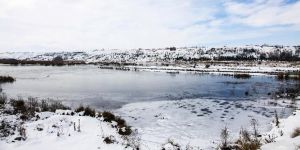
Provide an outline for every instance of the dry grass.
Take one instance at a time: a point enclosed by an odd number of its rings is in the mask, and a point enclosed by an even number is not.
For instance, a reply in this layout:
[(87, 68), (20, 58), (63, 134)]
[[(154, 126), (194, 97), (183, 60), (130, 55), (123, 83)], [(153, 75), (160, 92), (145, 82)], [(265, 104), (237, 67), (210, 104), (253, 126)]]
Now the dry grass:
[(258, 150), (260, 148), (261, 144), (257, 139), (256, 141), (255, 137), (252, 137), (250, 133), (248, 133), (250, 132), (244, 129), (241, 129), (240, 134), (240, 136), (236, 143), (237, 145), (236, 149), (239, 150)]

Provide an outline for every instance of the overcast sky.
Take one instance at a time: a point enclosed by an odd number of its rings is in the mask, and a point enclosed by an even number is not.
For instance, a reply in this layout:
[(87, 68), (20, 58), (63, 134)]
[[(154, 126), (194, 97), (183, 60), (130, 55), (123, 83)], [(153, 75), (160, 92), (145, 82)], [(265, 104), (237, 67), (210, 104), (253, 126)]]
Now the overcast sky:
[(53, 50), (82, 50), (106, 48), (151, 48), (171, 46), (209, 46), (259, 44), (267, 43), (269, 44), (300, 45), (300, 1), (296, 0), (0, 0), (0, 51), (26, 51)]

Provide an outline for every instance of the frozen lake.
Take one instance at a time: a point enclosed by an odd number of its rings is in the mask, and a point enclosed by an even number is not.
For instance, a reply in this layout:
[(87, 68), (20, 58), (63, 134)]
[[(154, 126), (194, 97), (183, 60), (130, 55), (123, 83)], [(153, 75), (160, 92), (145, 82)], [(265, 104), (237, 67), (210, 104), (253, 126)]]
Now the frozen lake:
[(96, 66), (66, 66), (62, 67), (28, 66), (14, 66), (0, 65), (0, 75), (10, 75), (16, 78), (16, 82), (9, 84), (4, 84), (0, 85), (5, 93), (11, 96), (21, 96), (26, 97), (30, 96), (42, 98), (50, 98), (62, 100), (67, 103), (74, 105), (82, 104), (89, 105), (98, 108), (118, 108), (124, 104), (135, 102), (169, 100), (194, 99), (206, 99), (245, 100), (270, 97), (271, 94), (295, 83), (291, 81), (278, 81), (275, 77), (269, 76), (253, 76), (248, 79), (236, 79), (231, 76), (216, 75), (208, 74), (194, 74), (190, 73), (170, 74), (163, 72), (138, 72), (128, 71), (106, 70), (100, 69)]

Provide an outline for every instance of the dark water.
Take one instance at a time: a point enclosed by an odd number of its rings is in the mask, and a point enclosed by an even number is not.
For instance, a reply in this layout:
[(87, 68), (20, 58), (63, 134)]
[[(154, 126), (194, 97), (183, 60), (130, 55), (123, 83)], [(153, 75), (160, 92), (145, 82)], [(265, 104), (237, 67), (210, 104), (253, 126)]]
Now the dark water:
[(283, 87), (288, 87), (296, 83), (292, 81), (278, 81), (275, 77), (269, 76), (253, 76), (248, 79), (236, 79), (231, 76), (227, 76), (207, 74), (194, 74), (190, 73), (170, 74), (162, 72), (133, 72), (110, 70), (103, 70), (93, 66), (49, 67), (41, 66), (12, 66), (0, 65), (0, 75), (10, 75), (16, 78), (16, 82), (0, 85), (6, 94), (14, 97), (19, 96), (26, 97), (30, 96), (42, 98), (50, 98), (62, 100), (68, 103), (77, 105), (81, 103), (89, 105), (98, 108), (104, 107), (115, 108), (127, 103), (143, 101), (171, 100), (201, 98), (220, 99), (235, 100), (248, 100), (260, 98), (267, 98)]

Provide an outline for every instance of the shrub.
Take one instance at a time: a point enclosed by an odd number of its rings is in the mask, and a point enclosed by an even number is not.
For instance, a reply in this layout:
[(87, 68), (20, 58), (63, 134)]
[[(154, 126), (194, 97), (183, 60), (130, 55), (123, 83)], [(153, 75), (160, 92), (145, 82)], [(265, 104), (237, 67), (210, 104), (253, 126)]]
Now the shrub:
[(300, 72), (279, 72), (277, 75), (277, 79), (280, 80), (290, 80), (288, 79), (300, 80)]
[(294, 137), (300, 136), (300, 128), (296, 128), (293, 132), (291, 136), (291, 138), (296, 138)]
[(15, 81), (15, 78), (14, 78), (10, 76), (0, 76), (0, 83), (3, 82), (1, 83), (9, 82), (10, 82), (10, 83)]
[(120, 117), (117, 116), (117, 118), (116, 116), (114, 121), (116, 121), (119, 128), (120, 126), (120, 128), (126, 126), (126, 121)]
[(85, 113), (82, 115), (87, 116), (95, 117), (95, 110), (90, 108), (88, 105), (86, 108), (85, 106), (84, 112)]
[(39, 111), (39, 108), (38, 110), (39, 106), (39, 103), (37, 99), (38, 98), (29, 97), (27, 101), (28, 109), (32, 110), (33, 111)]
[(209, 68), (210, 66), (211, 65), (207, 64), (206, 63), (205, 68)]
[(20, 139), (21, 140), (26, 140), (27, 138), (26, 129), (23, 124), (23, 123), (18, 126), (18, 130), (20, 137), (16, 137), (19, 138), (14, 140), (16, 140)]
[(28, 120), (29, 118), (29, 116), (24, 114), (23, 113), (20, 117), (20, 119), (24, 121), (24, 120)]
[(220, 137), (221, 137), (222, 144), (221, 142), (220, 149), (223, 150), (230, 150), (231, 149), (228, 142), (230, 141), (228, 141), (229, 137), (229, 132), (227, 126), (226, 128), (226, 125), (224, 129), (222, 129)]
[(131, 134), (129, 135), (131, 136), (123, 136), (121, 137), (125, 140), (124, 141), (128, 142), (125, 144), (128, 145), (124, 148), (130, 147), (134, 149), (132, 150), (140, 150), (141, 140), (141, 138), (138, 133), (138, 130), (136, 129), (137, 130), (133, 130)]
[(70, 109), (70, 108), (64, 105), (63, 105), (61, 101), (52, 100), (48, 100), (49, 106), (49, 111), (54, 112), (58, 109), (60, 109), (65, 110)]
[(19, 98), (18, 100), (12, 99), (11, 100), (11, 105), (13, 106), (14, 110), (14, 112), (15, 114), (20, 113), (24, 113), (28, 110), (27, 109), (25, 105), (25, 101), (23, 99)]
[(129, 126), (125, 126), (123, 127), (118, 129), (118, 133), (121, 135), (130, 135), (132, 132), (131, 128)]
[(277, 127), (279, 127), (279, 122), (280, 124), (279, 119), (276, 109), (275, 111), (275, 120), (274, 120), (276, 128)]
[(274, 135), (267, 135), (269, 136), (264, 139), (265, 143), (272, 143), (276, 141), (274, 140), (278, 137)]
[(24, 114), (22, 115), (27, 115), (28, 118), (33, 117), (35, 113), (35, 112), (44, 111), (49, 111), (54, 112), (58, 109), (64, 109), (62, 110), (71, 109), (62, 104), (62, 102), (48, 99), (49, 100), (43, 100), (39, 101), (37, 98), (29, 97), (28, 100), (23, 100), (22, 98), (18, 98), (18, 100), (12, 99), (11, 98), (10, 102), (13, 107), (14, 111), (15, 114), (20, 113)]
[(277, 79), (280, 80), (284, 80), (286, 77), (285, 73), (281, 72), (280, 71), (277, 75)]
[(47, 101), (45, 100), (41, 100), (40, 106), (41, 110), (41, 111), (46, 112), (44, 111), (49, 111), (49, 105)]
[(237, 145), (236, 149), (239, 150), (255, 150), (259, 149), (261, 145), (260, 142), (256, 142), (258, 141), (252, 138), (250, 133), (247, 130), (241, 129), (240, 134), (240, 136), (236, 143)]
[(251, 119), (250, 123), (251, 125), (252, 126), (254, 139), (256, 143), (260, 143), (260, 140), (259, 142), (258, 138), (260, 135), (260, 133), (258, 131), (258, 121), (255, 119)]
[[(27, 111), (26, 110), (27, 118), (28, 119), (30, 118), (28, 117), (32, 117), (36, 114), (34, 113), (37, 112), (41, 109), (39, 109), (39, 104), (37, 99), (32, 97), (29, 97), (27, 101), (26, 100), (25, 104)], [(27, 119), (23, 119), (21, 120), (25, 120)]]
[(0, 107), (4, 106), (5, 105), (7, 101), (7, 97), (4, 93), (0, 93)]
[(107, 144), (111, 144), (115, 142), (116, 142), (115, 137), (113, 136), (107, 136), (109, 137), (105, 137), (103, 141)]
[(13, 108), (13, 113), (16, 114), (21, 114), (20, 117), (20, 119), (25, 120), (27, 120), (31, 118), (35, 115), (35, 108), (29, 107), (28, 106), (28, 100), (27, 102), (21, 98), (18, 98), (18, 100), (12, 99), (10, 100), (12, 101), (10, 101)]
[(106, 111), (105, 110), (102, 114), (102, 118), (103, 116), (104, 121), (109, 122), (113, 122), (111, 121), (115, 120), (115, 115), (110, 112)]
[(80, 105), (79, 107), (75, 109), (75, 112), (79, 113), (77, 112), (83, 112), (85, 110), (84, 106)]
[(16, 126), (15, 124), (11, 124), (7, 121), (6, 120), (2, 120), (0, 124), (0, 138), (5, 137), (7, 137), (14, 134), (15, 129), (16, 131)]

